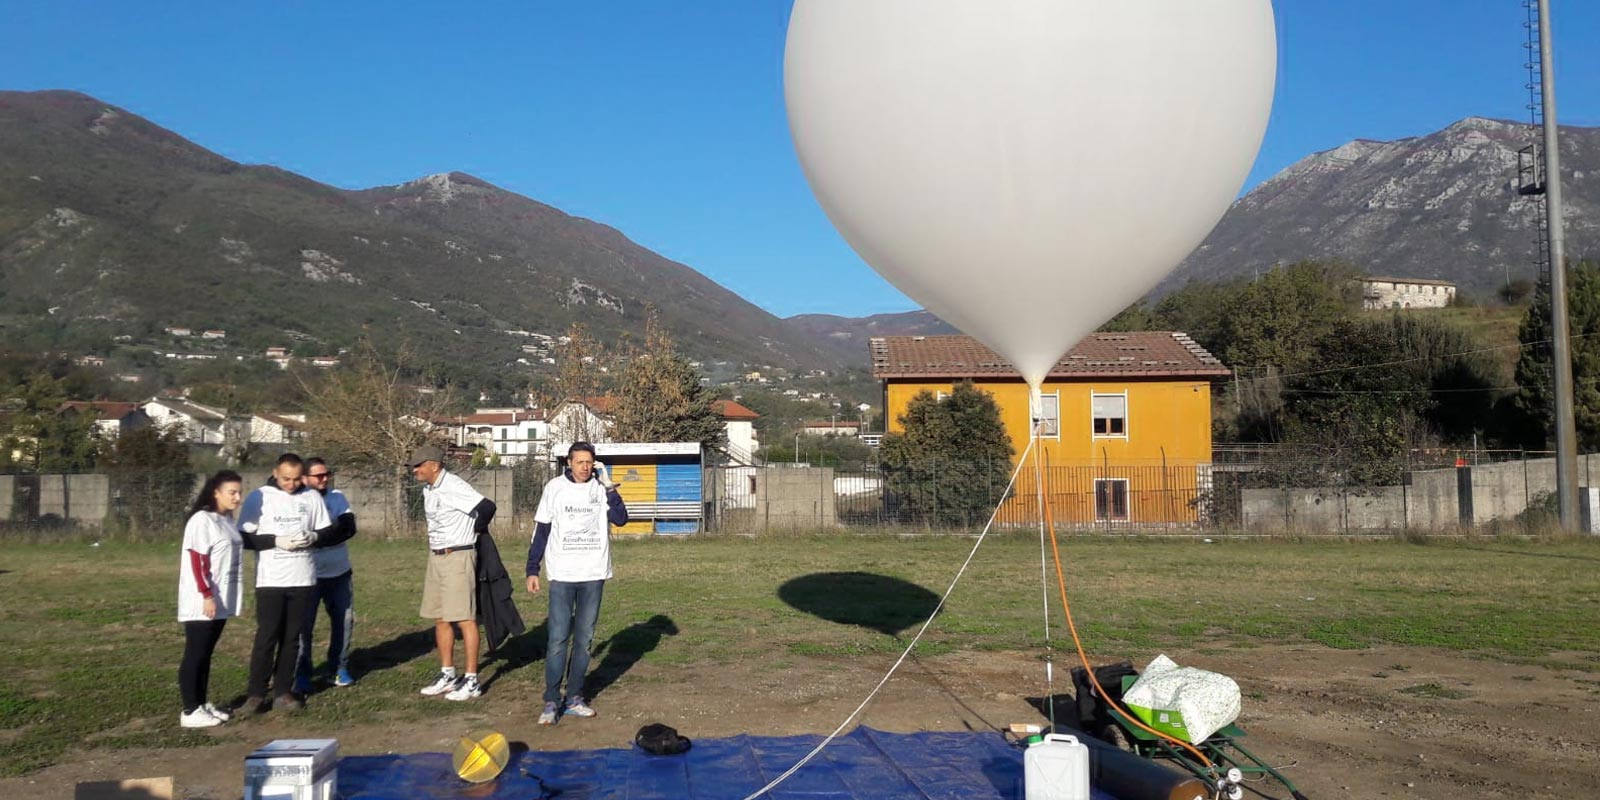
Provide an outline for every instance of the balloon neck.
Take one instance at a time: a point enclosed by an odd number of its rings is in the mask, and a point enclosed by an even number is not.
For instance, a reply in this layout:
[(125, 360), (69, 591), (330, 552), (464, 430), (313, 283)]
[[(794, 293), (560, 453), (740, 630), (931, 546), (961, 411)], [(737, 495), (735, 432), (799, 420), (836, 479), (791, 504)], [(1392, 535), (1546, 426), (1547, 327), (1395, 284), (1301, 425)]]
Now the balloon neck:
[(1028, 380), (1029, 389), (1030, 429), (1036, 436), (1043, 417), (1042, 396), (1042, 381)]

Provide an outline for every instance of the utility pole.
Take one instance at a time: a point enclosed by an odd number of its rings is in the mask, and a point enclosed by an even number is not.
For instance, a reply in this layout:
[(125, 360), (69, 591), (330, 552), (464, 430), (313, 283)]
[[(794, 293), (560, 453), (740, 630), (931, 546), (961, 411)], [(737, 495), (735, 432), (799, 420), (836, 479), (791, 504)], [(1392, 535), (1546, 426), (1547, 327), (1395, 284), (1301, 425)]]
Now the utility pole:
[(1561, 527), (1570, 532), (1579, 528), (1572, 362), (1564, 251), (1563, 206), (1560, 172), (1559, 142), (1549, 0), (1537, 0), (1541, 96), (1543, 119), (1545, 210), (1547, 221), (1547, 245), (1549, 258), (1554, 372), (1557, 489)]

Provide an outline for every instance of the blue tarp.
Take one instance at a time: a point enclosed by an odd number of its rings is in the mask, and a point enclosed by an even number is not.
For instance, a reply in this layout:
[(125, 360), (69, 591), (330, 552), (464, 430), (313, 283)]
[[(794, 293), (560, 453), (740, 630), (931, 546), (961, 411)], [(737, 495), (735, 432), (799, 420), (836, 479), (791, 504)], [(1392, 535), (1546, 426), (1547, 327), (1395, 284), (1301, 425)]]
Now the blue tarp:
[[(654, 757), (637, 748), (556, 752), (527, 751), (516, 755), (497, 781), (476, 787), (456, 777), (447, 754), (429, 753), (409, 755), (344, 757), (339, 764), (339, 794), (347, 800), (439, 800), (468, 797), (483, 800), (558, 798), (562, 800), (741, 800), (793, 765), (821, 740), (821, 736), (765, 737), (742, 735), (729, 738), (697, 740), (687, 755)], [(814, 760), (766, 796), (776, 800), (1022, 800), (1022, 753), (994, 733), (941, 733), (892, 734), (861, 727), (829, 744)], [(1109, 795), (1095, 791), (1093, 800), (1116, 800)]]

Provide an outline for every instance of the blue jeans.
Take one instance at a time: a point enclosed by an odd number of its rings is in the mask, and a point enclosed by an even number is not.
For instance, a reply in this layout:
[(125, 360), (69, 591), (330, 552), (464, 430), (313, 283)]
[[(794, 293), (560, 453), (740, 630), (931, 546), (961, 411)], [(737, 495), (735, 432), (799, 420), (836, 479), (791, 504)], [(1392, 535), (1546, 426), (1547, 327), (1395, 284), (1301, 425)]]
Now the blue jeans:
[(330, 636), (328, 650), (328, 661), (332, 669), (348, 669), (353, 629), (353, 572), (349, 572), (333, 578), (318, 579), (312, 601), (306, 606), (306, 617), (300, 633), (298, 651), (297, 681), (309, 682), (312, 671), (312, 654), (314, 627), (319, 606), (324, 607), (330, 620)]
[(584, 676), (589, 666), (591, 645), (598, 617), (605, 581), (567, 582), (551, 580), (548, 587), (549, 611), (547, 622), (548, 637), (545, 668), (546, 688), (543, 700), (560, 705), (582, 696)]

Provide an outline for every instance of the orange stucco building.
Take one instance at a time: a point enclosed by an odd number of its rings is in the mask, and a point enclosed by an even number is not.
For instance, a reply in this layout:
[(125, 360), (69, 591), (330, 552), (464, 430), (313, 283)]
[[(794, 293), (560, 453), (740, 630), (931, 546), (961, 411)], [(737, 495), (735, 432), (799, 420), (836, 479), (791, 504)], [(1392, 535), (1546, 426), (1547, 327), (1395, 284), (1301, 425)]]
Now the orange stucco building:
[[(1019, 488), (1001, 509), (1001, 523), (1035, 524), (1039, 517), (1038, 467), (1047, 467), (1043, 481), (1055, 521), (1067, 525), (1142, 526), (1197, 522), (1210, 483), (1212, 382), (1232, 374), (1214, 357), (1185, 334), (1172, 332), (1094, 333), (1072, 349), (1049, 374), (1043, 386), (1042, 430), (1037, 447), (1017, 479)], [(870, 341), (874, 375), (882, 382), (888, 431), (897, 432), (909, 401), (921, 392), (948, 393), (957, 382), (970, 381), (995, 397), (1018, 458), (1028, 445), (1031, 427), (1028, 388), (1009, 362), (966, 335), (877, 337)]]

